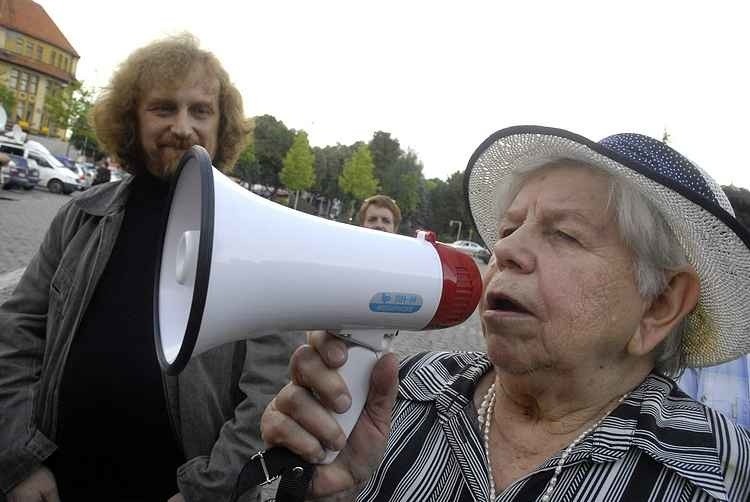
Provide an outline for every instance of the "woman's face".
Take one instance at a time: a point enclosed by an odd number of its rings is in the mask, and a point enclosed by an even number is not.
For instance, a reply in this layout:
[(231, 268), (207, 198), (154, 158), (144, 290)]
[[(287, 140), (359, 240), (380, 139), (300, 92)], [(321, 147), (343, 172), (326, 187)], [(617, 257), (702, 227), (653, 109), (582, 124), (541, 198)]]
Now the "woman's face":
[(578, 371), (587, 367), (600, 369), (625, 357), (627, 340), (637, 331), (646, 304), (638, 293), (633, 274), (631, 254), (620, 238), (609, 199), (608, 179), (589, 168), (572, 166), (541, 169), (531, 175), (500, 220), (498, 241), (493, 248), (493, 257), (485, 277), (485, 290), (480, 305), (481, 318), (490, 358), (499, 369), (514, 374), (523, 374), (543, 370), (559, 373)]

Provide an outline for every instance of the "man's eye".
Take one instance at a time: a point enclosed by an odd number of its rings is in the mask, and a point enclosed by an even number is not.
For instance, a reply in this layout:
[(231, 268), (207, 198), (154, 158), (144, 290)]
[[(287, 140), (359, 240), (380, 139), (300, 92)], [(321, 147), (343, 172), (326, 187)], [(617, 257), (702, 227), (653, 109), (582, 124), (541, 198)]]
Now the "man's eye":
[(150, 110), (158, 114), (166, 114), (171, 112), (172, 111), (172, 107), (168, 105), (164, 104), (160, 105), (155, 105), (150, 108)]
[(195, 114), (199, 116), (208, 116), (212, 114), (213, 110), (209, 107), (199, 107), (195, 109), (194, 110)]

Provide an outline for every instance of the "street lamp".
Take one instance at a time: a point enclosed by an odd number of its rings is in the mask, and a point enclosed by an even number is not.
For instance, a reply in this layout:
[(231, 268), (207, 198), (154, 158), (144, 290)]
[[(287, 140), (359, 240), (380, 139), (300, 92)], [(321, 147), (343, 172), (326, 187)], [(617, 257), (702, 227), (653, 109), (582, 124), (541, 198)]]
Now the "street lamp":
[(458, 220), (450, 220), (449, 225), (451, 227), (455, 226), (453, 225), (458, 225), (458, 229), (456, 237), (456, 241), (460, 240), (460, 238), (462, 227), (462, 222)]

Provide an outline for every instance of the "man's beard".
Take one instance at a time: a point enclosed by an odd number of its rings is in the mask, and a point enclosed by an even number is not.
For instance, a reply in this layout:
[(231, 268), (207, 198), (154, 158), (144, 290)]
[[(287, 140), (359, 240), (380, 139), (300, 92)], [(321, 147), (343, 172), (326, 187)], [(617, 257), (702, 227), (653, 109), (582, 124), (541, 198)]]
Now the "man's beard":
[(159, 146), (158, 157), (153, 160), (155, 173), (160, 179), (168, 180), (174, 175), (181, 160), (190, 147), (198, 143), (191, 141), (173, 141)]

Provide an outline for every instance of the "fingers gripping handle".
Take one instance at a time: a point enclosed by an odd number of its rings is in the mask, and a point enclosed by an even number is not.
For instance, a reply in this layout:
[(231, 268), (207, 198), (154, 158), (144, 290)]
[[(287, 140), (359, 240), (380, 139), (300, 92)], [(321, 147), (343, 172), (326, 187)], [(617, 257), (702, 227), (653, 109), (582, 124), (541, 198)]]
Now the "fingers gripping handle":
[[(351, 345), (348, 349), (348, 357), (346, 363), (338, 370), (347, 385), (351, 396), (351, 407), (344, 413), (332, 413), (342, 429), (347, 439), (358, 420), (367, 400), (372, 371), (379, 358), (379, 352), (357, 345)], [(326, 457), (322, 463), (327, 464), (332, 462), (338, 456), (339, 451), (328, 451)]]

